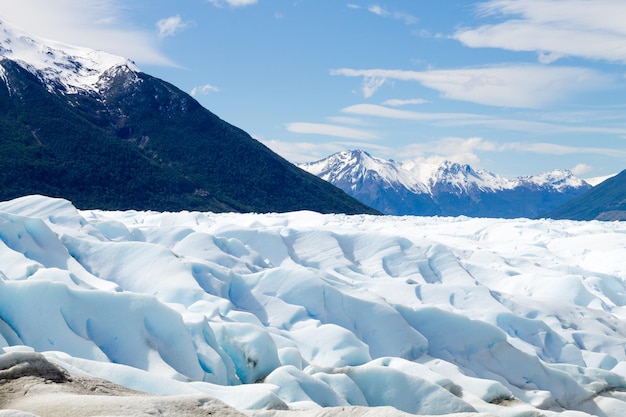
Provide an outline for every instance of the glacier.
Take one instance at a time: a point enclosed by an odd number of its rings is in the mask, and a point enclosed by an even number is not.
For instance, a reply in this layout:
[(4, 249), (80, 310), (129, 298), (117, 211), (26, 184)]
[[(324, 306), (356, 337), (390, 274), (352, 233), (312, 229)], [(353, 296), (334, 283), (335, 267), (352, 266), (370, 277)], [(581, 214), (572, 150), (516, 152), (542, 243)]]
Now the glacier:
[(145, 393), (175, 396), (208, 395), (252, 416), (281, 416), (287, 408), (308, 415), (332, 407), (375, 407), (385, 415), (397, 415), (388, 410), (420, 415), (567, 416), (626, 416), (626, 223), (615, 222), (399, 216), (327, 215), (306, 211), (276, 214), (78, 210), (67, 200), (34, 195), (0, 203), (0, 368), (13, 355), (39, 354), (69, 372), (103, 379)]

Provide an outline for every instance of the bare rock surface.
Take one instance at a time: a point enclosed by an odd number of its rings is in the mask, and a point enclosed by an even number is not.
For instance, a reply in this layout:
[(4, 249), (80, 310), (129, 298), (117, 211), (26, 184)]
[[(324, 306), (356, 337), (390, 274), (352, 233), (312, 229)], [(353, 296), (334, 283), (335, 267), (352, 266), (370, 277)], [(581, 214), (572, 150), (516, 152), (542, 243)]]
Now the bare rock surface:
[(100, 379), (71, 375), (48, 361), (40, 354), (28, 352), (16, 352), (0, 355), (0, 417), (25, 417), (29, 416), (54, 417), (117, 416), (172, 416), (183, 417), (208, 416), (245, 417), (242, 413), (213, 398), (202, 395), (183, 395), (165, 396), (149, 395), (128, 389)]

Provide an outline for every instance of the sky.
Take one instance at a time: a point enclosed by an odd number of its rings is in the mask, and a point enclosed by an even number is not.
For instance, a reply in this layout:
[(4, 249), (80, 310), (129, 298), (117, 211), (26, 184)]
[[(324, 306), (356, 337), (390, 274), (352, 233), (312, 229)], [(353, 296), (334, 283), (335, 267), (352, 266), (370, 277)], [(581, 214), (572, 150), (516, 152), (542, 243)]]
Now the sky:
[(143, 71), (165, 80), (194, 96), (207, 109), (242, 129), (291, 162), (310, 162), (345, 149), (362, 149), (377, 157), (399, 161), (438, 162), (445, 160), (468, 164), (509, 177), (537, 174), (555, 169), (568, 169), (585, 178), (614, 174), (626, 168), (626, 2), (619, 0), (489, 0), (481, 1), (425, 0), (123, 0), (22, 0), (0, 4), (0, 17), (40, 37), (99, 49), (133, 59)]

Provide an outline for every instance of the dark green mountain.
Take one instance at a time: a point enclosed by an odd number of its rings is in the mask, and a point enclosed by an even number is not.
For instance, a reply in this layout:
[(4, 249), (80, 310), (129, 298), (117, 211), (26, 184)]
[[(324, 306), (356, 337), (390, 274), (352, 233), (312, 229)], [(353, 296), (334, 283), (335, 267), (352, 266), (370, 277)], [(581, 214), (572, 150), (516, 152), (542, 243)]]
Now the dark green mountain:
[[(240, 129), (227, 123), (203, 107), (194, 99), (171, 84), (123, 66), (113, 67), (98, 82), (98, 91), (71, 91), (10, 59), (2, 58), (0, 65), (0, 201), (28, 194), (41, 194), (69, 199), (79, 208), (128, 209), (171, 211), (183, 210), (280, 212), (306, 209), (320, 212), (371, 213), (375, 211), (326, 182), (301, 170), (274, 153)], [(70, 60), (79, 69), (81, 65)]]
[(584, 194), (567, 203), (555, 210), (547, 214), (547, 217), (555, 219), (590, 220), (626, 220), (626, 169), (617, 175), (602, 182)]

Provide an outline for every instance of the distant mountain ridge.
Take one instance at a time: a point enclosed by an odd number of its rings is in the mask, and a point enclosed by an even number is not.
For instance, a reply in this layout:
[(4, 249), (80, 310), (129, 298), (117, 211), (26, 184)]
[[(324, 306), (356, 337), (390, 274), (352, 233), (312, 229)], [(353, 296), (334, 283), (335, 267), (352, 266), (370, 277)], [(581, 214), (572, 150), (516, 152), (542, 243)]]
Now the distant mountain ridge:
[(80, 208), (225, 211), (275, 211), (312, 210), (321, 212), (372, 213), (377, 212), (316, 177), (301, 171), (238, 128), (227, 123), (203, 107), (194, 99), (174, 86), (140, 71), (131, 60), (105, 53), (35, 38), (0, 20), (0, 182), (0, 201), (28, 194), (41, 194), (69, 199)]
[(301, 168), (337, 186), (361, 201), (387, 214), (404, 215), (425, 215), (493, 217), (513, 218), (520, 217), (536, 218), (591, 189), (590, 185), (567, 170), (558, 170), (538, 175), (508, 179), (485, 170), (475, 170), (470, 166), (447, 161), (440, 164), (428, 164), (404, 163), (376, 158), (362, 150), (350, 150), (336, 153), (319, 161), (299, 164)]
[(548, 213), (547, 217), (555, 219), (590, 220), (605, 220), (610, 221), (617, 220), (626, 221), (626, 169), (617, 175), (609, 178), (599, 184), (589, 191)]

